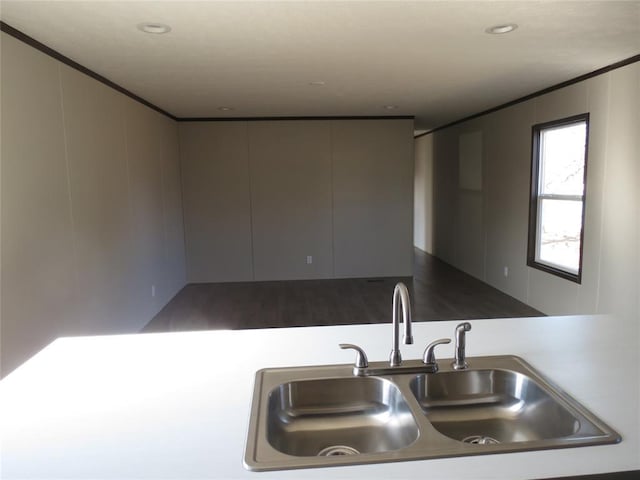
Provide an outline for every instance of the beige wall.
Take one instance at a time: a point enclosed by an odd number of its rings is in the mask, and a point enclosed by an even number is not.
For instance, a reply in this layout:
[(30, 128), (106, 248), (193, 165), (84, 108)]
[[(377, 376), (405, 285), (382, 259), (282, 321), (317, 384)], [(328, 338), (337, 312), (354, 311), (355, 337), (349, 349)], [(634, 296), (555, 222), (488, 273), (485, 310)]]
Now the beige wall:
[(253, 278), (251, 231), (251, 201), (249, 191), (249, 164), (246, 123), (240, 122), (216, 123), (213, 129), (211, 123), (199, 122), (179, 123), (180, 149), (183, 188), (185, 233), (187, 248), (187, 267), (189, 282), (245, 281)]
[[(252, 122), (248, 127), (251, 176), (251, 189), (254, 273), (254, 280), (272, 280), (326, 278), (332, 276), (332, 229), (331, 124), (326, 121), (290, 121), (286, 122)], [(306, 257), (312, 256), (312, 263), (307, 264)]]
[[(638, 185), (640, 181), (638, 134), (640, 130), (640, 63), (630, 65), (476, 119), (431, 134), (415, 144), (423, 156), (434, 156), (433, 182), (435, 211), (432, 227), (434, 231), (434, 253), (442, 259), (548, 314), (597, 313), (613, 312), (628, 318), (638, 318), (639, 307), (636, 295), (640, 288), (637, 277), (640, 250)], [(531, 144), (531, 125), (590, 111), (587, 194), (582, 285), (577, 284), (526, 266)], [(479, 131), (482, 136), (482, 188), (480, 192), (467, 190), (459, 186), (459, 143), (462, 135)], [(504, 266), (509, 268), (508, 276), (504, 276)]]
[(2, 193), (2, 290), (1, 294), (2, 374), (7, 373), (58, 336), (81, 334), (125, 333), (138, 331), (185, 283), (177, 127), (173, 121), (7, 35), (2, 34), (2, 144), (1, 149)]
[[(215, 122), (185, 122), (180, 124), (180, 135), (189, 282), (269, 280), (412, 275), (412, 250), (413, 122), (409, 120), (307, 120), (299, 121)], [(307, 263), (307, 256), (312, 256), (312, 264)]]
[(339, 277), (411, 276), (413, 272), (413, 172), (414, 168), (412, 135), (413, 120), (357, 120), (353, 121), (333, 121), (332, 126), (334, 238), (334, 273)]

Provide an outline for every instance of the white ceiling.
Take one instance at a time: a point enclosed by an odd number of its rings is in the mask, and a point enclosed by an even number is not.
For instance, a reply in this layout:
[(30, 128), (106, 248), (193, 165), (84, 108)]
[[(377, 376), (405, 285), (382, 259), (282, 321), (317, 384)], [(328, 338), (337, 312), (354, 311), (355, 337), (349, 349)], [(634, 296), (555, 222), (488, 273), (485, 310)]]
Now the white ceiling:
[[(503, 1), (375, 1), (308, 1), (286, 2), (264, 1), (45, 1), (1, 0), (1, 20), (178, 117), (347, 116), (374, 115), (416, 115), (416, 129), (429, 129), (498, 105), (630, 57), (640, 53), (640, 1)], [(143, 34), (135, 26), (144, 21), (168, 23), (173, 31), (164, 35)], [(486, 27), (512, 22), (520, 27), (508, 35), (486, 35)], [(398, 109), (386, 110), (384, 105), (397, 105)], [(222, 106), (233, 107), (233, 111), (220, 111)], [(315, 81), (326, 82), (321, 86), (309, 84)]]

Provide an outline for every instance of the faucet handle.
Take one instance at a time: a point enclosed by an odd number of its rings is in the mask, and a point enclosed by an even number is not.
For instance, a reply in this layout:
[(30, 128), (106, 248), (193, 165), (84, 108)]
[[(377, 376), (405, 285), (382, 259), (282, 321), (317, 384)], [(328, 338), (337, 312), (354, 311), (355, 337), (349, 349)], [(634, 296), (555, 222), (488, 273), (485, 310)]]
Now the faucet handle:
[(355, 365), (356, 368), (368, 368), (368, 360), (366, 355), (363, 349), (357, 345), (351, 344), (339, 344), (340, 349), (354, 349), (357, 353)]
[(423, 362), (427, 367), (428, 365), (430, 373), (434, 373), (438, 371), (438, 367), (435, 356), (435, 347), (439, 345), (451, 343), (451, 339), (447, 338), (441, 338), (430, 343), (426, 348), (423, 355)]

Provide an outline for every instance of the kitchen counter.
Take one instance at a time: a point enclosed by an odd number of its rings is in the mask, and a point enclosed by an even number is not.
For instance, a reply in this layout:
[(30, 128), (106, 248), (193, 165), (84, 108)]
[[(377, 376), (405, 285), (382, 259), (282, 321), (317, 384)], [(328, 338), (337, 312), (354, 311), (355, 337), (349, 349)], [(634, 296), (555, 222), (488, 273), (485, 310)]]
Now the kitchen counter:
[[(219, 331), (70, 338), (59, 338), (0, 382), (0, 430), (2, 437), (2, 478), (106, 478), (129, 479), (156, 478), (270, 479), (274, 478), (469, 479), (491, 478), (514, 479), (553, 477), (640, 469), (640, 335), (637, 322), (625, 322), (606, 315), (476, 320), (467, 337), (467, 356), (510, 354), (521, 356), (622, 435), (621, 444), (553, 450), (355, 466), (254, 473), (244, 469), (242, 463), (255, 371), (269, 367), (353, 362), (355, 353), (338, 349), (340, 341), (362, 345), (371, 361), (387, 359), (391, 342), (390, 324), (232, 331)], [(439, 337), (453, 337), (456, 321), (414, 323), (414, 345), (402, 346), (403, 359), (420, 358), (427, 343)], [(442, 359), (453, 357), (453, 344), (438, 348)]]

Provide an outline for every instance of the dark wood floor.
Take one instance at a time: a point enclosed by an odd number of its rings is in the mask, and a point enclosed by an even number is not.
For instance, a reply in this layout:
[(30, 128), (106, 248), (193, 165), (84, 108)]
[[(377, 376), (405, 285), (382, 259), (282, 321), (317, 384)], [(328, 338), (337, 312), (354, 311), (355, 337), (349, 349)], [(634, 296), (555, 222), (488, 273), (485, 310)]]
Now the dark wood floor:
[(211, 329), (231, 329), (372, 323), (387, 323), (391, 321), (391, 304), (393, 289), (397, 281), (402, 281), (409, 287), (414, 321), (427, 321), (486, 318), (540, 316), (542, 313), (433, 257), (417, 249), (414, 258), (414, 277), (367, 279), (345, 279), (289, 281), (189, 284), (181, 290), (142, 331), (147, 332), (176, 331)]

